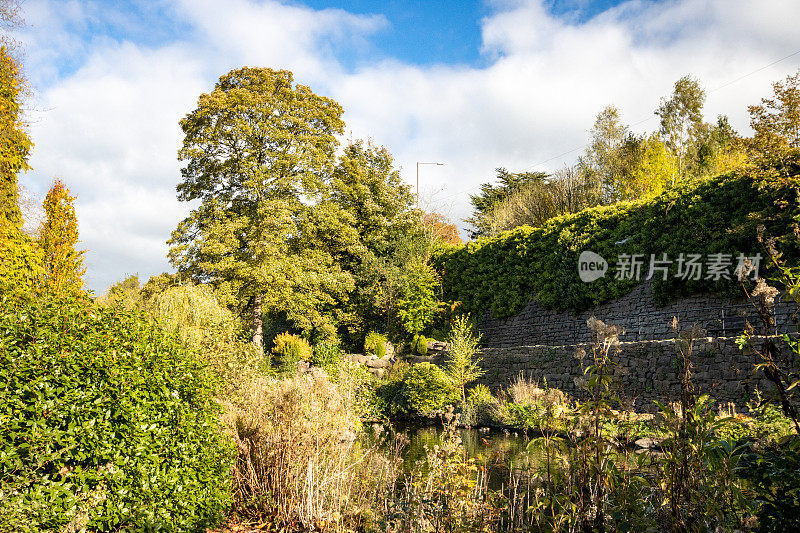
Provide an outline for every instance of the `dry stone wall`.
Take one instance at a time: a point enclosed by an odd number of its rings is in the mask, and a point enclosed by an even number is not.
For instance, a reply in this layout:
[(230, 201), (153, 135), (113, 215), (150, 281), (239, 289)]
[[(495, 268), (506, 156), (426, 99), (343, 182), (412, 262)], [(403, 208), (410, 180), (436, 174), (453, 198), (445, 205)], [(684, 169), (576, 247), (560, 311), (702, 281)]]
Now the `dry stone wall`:
[[(479, 326), (482, 333), (484, 346), (495, 348), (538, 345), (561, 346), (590, 342), (592, 336), (586, 325), (587, 319), (592, 316), (623, 328), (626, 332), (620, 339), (628, 342), (669, 339), (673, 336), (671, 324), (675, 316), (683, 327), (698, 325), (711, 337), (736, 337), (743, 331), (746, 319), (756, 326), (759, 322), (754, 306), (745, 300), (730, 300), (711, 295), (699, 295), (678, 299), (662, 307), (656, 306), (653, 300), (651, 283), (645, 281), (626, 296), (577, 314), (570, 311), (557, 311), (544, 308), (535, 301), (530, 302), (518, 315), (500, 319), (487, 312)], [(776, 334), (794, 332), (797, 324), (796, 303), (779, 300), (775, 305)]]
[[(700, 295), (680, 299), (662, 307), (654, 305), (650, 283), (643, 283), (627, 296), (579, 314), (549, 310), (532, 301), (516, 316), (499, 320), (488, 313), (479, 324), (483, 339), (482, 364), (486, 373), (481, 381), (493, 388), (505, 388), (518, 374), (579, 397), (583, 392), (577, 381), (583, 374), (582, 362), (576, 356), (580, 349), (590, 350), (591, 333), (585, 323), (591, 315), (624, 328), (619, 350), (612, 358), (616, 364), (616, 381), (622, 394), (633, 402), (637, 410), (652, 410), (654, 400), (677, 400), (680, 390), (677, 371), (679, 356), (672, 328), (673, 317), (677, 317), (682, 327), (700, 326), (707, 336), (696, 341), (693, 354), (696, 387), (700, 393), (708, 393), (721, 402), (731, 402), (742, 408), (757, 390), (770, 391), (772, 385), (752, 372), (758, 357), (753, 352), (740, 350), (735, 341), (744, 329), (746, 320), (757, 326), (759, 322), (754, 305), (744, 300), (728, 300), (710, 295)], [(776, 326), (773, 335), (797, 332), (797, 305), (780, 300), (775, 305)], [(781, 355), (788, 365), (795, 359), (786, 347)]]
[[(562, 390), (578, 398), (582, 397), (584, 391), (578, 384), (586, 361), (575, 356), (581, 351), (591, 351), (590, 344), (554, 346), (541, 345), (483, 349), (481, 356), (483, 360), (482, 365), (486, 373), (480, 381), (494, 389), (504, 388), (518, 375)], [(680, 386), (678, 375), (680, 357), (675, 340), (620, 342), (619, 350), (610, 357), (614, 363), (614, 382), (621, 397), (629, 401), (636, 410), (645, 412), (654, 410), (653, 400), (674, 401), (679, 398)], [(755, 390), (770, 391), (772, 385), (753, 370), (758, 358), (751, 350), (740, 351), (733, 337), (708, 337), (695, 340), (693, 352), (694, 380), (698, 393), (708, 393), (719, 402), (732, 403), (742, 409), (755, 395)], [(781, 356), (788, 362), (791, 358), (790, 350), (783, 348)], [(764, 338), (757, 338), (757, 345)]]

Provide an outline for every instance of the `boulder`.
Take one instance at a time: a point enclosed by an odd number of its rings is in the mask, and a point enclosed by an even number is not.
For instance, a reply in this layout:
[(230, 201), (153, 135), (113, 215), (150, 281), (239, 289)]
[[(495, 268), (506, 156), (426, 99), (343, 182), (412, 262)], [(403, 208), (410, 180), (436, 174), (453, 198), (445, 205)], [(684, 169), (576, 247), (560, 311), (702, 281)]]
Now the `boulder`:
[(391, 362), (387, 359), (374, 358), (366, 362), (366, 366), (370, 368), (387, 368), (391, 366)]
[(650, 450), (660, 448), (660, 443), (658, 440), (648, 437), (637, 439), (634, 443), (638, 448)]

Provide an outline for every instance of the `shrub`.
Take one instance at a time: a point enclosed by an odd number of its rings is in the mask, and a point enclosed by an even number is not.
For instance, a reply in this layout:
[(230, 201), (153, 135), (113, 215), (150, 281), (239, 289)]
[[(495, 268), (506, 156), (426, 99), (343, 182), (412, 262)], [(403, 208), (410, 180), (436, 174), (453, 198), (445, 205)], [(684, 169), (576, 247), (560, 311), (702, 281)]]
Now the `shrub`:
[(338, 382), (340, 374), (340, 364), (342, 351), (338, 344), (329, 342), (322, 342), (314, 346), (313, 353), (311, 360), (312, 365), (323, 369), (328, 375), (329, 379), (333, 382)]
[(297, 363), (301, 361), (310, 361), (313, 354), (313, 349), (307, 341), (295, 335), (284, 332), (275, 337), (272, 351), (280, 360), (281, 373), (289, 375), (294, 375), (297, 371)]
[(478, 379), (485, 373), (480, 367), (481, 359), (476, 357), (481, 336), (473, 334), (473, 326), (469, 319), (469, 315), (462, 315), (454, 320), (449, 342), (449, 353), (447, 357), (447, 363), (446, 372), (453, 382), (461, 390), (462, 401), (466, 401), (466, 385)]
[(269, 373), (269, 358), (265, 358), (262, 350), (252, 343), (239, 340), (235, 317), (218, 299), (211, 287), (207, 285), (183, 285), (168, 287), (159, 292), (154, 292), (146, 305), (146, 309), (170, 329), (175, 331), (185, 344), (199, 353), (221, 379), (227, 395), (240, 384), (242, 373), (257, 371)]
[(420, 414), (424, 414), (439, 410), (458, 401), (460, 393), (442, 369), (430, 363), (420, 363), (412, 366), (404, 377), (403, 383), (405, 395), (409, 409)]
[(375, 354), (377, 357), (382, 358), (386, 356), (386, 344), (387, 340), (386, 336), (370, 330), (365, 339), (364, 348), (366, 352)]
[(412, 343), (412, 347), (413, 351), (420, 355), (427, 355), (427, 339), (425, 336), (420, 334), (421, 335), (415, 335)]
[(408, 405), (404, 385), (405, 377), (412, 366), (402, 360), (398, 360), (390, 367), (388, 372), (375, 388), (375, 398), (376, 410), (386, 417), (391, 417), (399, 414), (408, 412)]
[(465, 403), (462, 407), (462, 411), (460, 419), (461, 423), (469, 426), (486, 424), (492, 421), (493, 411), (498, 402), (486, 385), (480, 384), (476, 384), (469, 392)]
[(364, 419), (379, 419), (382, 413), (378, 408), (376, 403), (375, 382), (372, 376), (363, 365), (350, 361), (340, 360), (338, 365), (339, 379), (337, 384), (339, 392), (358, 417)]
[(84, 527), (90, 530), (195, 531), (218, 522), (229, 503), (230, 449), (219, 431), (210, 373), (178, 339), (140, 316), (109, 307), (95, 307), (86, 299), (40, 301), (23, 305), (15, 310), (0, 310), (0, 482), (0, 531), (77, 531)]
[(409, 264), (401, 282), (400, 293), (397, 300), (397, 315), (405, 331), (410, 334), (417, 334), (433, 321), (440, 309), (441, 303), (436, 296), (436, 290), (440, 285), (437, 273), (423, 258), (417, 258)]
[(483, 407), (497, 402), (497, 399), (493, 395), (489, 387), (483, 384), (476, 384), (469, 392), (467, 399), (468, 404), (474, 407)]

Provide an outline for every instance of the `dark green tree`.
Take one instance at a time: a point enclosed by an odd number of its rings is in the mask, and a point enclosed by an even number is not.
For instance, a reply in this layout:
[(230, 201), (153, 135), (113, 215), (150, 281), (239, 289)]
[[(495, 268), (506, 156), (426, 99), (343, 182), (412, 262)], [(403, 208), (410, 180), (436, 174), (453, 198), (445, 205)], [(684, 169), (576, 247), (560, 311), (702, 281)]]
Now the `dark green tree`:
[(489, 222), (488, 218), (493, 208), (503, 200), (521, 189), (526, 185), (533, 183), (543, 183), (548, 176), (545, 172), (531, 172), (513, 173), (503, 168), (496, 168), (497, 175), (496, 179), (497, 183), (482, 183), (480, 193), (469, 196), (473, 209), (472, 216), (464, 221), (472, 225), (469, 231), (471, 239), (490, 234)]
[(404, 269), (411, 259), (424, 253), (423, 234), (419, 214), (414, 208), (414, 198), (408, 185), (403, 182), (388, 149), (357, 140), (346, 147), (333, 173), (331, 189), (332, 200), (352, 217), (353, 225), (358, 235), (358, 245), (342, 253), (339, 259), (342, 268), (352, 273), (355, 280), (354, 288), (341, 303), (343, 335), (350, 344), (359, 344), (369, 330), (389, 330), (396, 310), (396, 302)]

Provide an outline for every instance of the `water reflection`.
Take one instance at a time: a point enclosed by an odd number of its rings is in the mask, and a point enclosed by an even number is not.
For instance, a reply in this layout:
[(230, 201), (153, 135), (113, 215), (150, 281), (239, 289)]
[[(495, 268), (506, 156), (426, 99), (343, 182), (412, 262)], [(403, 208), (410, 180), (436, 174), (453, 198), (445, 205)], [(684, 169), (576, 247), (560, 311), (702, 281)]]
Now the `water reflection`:
[[(510, 477), (535, 471), (546, 462), (546, 447), (540, 439), (532, 439), (523, 434), (506, 432), (499, 430), (482, 430), (458, 428), (457, 432), (468, 456), (475, 459), (479, 465), (485, 466), (489, 481), (490, 488), (498, 488), (508, 483)], [(424, 464), (427, 450), (441, 444), (446, 430), (440, 426), (419, 426), (408, 425), (385, 429), (367, 428), (368, 439), (373, 440), (378, 433), (393, 432), (407, 436), (409, 444), (404, 448), (403, 459), (403, 470), (408, 473)], [(558, 454), (557, 447), (551, 447), (551, 460), (555, 460), (554, 454)]]

